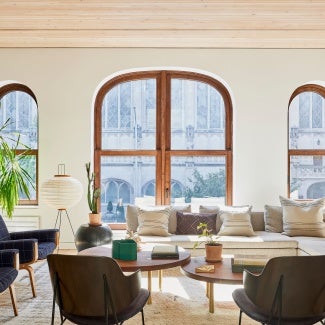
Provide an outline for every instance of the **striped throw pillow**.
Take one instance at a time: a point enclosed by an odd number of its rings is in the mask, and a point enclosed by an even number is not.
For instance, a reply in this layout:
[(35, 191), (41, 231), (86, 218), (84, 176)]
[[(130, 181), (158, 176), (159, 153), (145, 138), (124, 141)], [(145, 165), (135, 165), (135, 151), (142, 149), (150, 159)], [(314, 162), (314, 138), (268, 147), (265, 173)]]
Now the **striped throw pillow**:
[(138, 208), (138, 221), (139, 227), (138, 225), (137, 231), (139, 235), (158, 236), (169, 236), (168, 229), (169, 220), (170, 212), (170, 208), (166, 208), (161, 210), (145, 210)]
[(222, 209), (218, 212), (218, 216), (222, 222), (222, 225), (218, 235), (229, 236), (254, 236), (255, 234), (251, 222), (251, 206), (243, 206), (239, 207), (224, 207), (227, 209)]
[(302, 202), (296, 201), (289, 199), (280, 196), (280, 201), (283, 208), (283, 233), (289, 236), (300, 236), (321, 237), (325, 237), (325, 224), (323, 220), (323, 213), (325, 205), (325, 198), (315, 200), (308, 202)]

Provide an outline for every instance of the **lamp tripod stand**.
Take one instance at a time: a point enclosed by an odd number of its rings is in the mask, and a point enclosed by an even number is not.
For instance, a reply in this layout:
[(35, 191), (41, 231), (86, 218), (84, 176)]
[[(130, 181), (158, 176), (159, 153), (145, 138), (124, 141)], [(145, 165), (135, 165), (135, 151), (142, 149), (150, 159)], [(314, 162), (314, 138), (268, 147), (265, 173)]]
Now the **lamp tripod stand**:
[(56, 219), (55, 226), (53, 227), (57, 228), (57, 224), (59, 220), (58, 228), (59, 230), (59, 241), (57, 249), (57, 253), (59, 252), (60, 240), (61, 228), (62, 218), (62, 214), (64, 211), (69, 222), (70, 226), (71, 229), (74, 237), (75, 237), (75, 233), (73, 229), (71, 221), (69, 217), (69, 215), (66, 209), (58, 209), (58, 211)]

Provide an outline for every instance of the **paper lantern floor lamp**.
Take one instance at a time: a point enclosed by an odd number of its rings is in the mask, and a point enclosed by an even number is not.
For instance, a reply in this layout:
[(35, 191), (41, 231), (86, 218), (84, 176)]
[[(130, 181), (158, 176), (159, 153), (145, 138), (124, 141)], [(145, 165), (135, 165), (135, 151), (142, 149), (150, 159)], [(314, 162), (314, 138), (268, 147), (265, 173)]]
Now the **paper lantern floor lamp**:
[(42, 194), (44, 199), (49, 206), (53, 207), (58, 210), (57, 216), (55, 224), (55, 229), (59, 220), (59, 230), (61, 230), (62, 214), (64, 211), (69, 222), (73, 235), (75, 235), (67, 210), (79, 202), (82, 196), (83, 192), (82, 184), (76, 179), (70, 176), (65, 174), (65, 164), (58, 164), (58, 174), (52, 178), (46, 181), (42, 185)]

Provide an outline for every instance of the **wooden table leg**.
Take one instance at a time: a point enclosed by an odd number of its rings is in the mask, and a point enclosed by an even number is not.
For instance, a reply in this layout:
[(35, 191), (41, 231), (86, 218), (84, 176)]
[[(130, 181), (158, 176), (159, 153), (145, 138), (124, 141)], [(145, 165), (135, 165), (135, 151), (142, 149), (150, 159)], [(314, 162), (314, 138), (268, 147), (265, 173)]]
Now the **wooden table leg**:
[(210, 282), (212, 283), (207, 283), (209, 294), (209, 311), (210, 313), (214, 313), (214, 283)]
[(159, 282), (159, 290), (162, 291), (162, 284), (163, 270), (158, 270)]
[(208, 281), (206, 284), (206, 297), (209, 298), (210, 294), (209, 293), (210, 287)]
[(152, 287), (152, 271), (148, 271), (148, 290), (150, 294), (148, 300), (147, 304), (148, 302), (148, 304), (152, 304), (152, 299), (151, 295)]

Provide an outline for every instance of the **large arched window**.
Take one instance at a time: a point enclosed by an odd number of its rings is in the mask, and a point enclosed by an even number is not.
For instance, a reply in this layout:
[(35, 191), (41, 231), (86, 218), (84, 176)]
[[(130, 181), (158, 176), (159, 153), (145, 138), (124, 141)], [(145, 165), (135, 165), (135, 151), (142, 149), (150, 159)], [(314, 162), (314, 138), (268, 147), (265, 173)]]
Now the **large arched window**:
[(325, 197), (325, 188), (324, 184), (325, 180), (325, 87), (315, 84), (307, 84), (296, 89), (290, 99), (289, 105), (288, 122), (288, 141), (289, 185), (288, 183), (290, 197), (296, 199), (312, 199)]
[[(95, 171), (100, 177), (101, 185), (111, 179), (121, 179), (132, 186), (134, 195), (129, 202), (122, 201), (126, 204), (142, 201), (149, 194), (150, 198), (154, 197), (156, 204), (190, 203), (193, 198), (214, 197), (216, 202), (232, 204), (232, 105), (230, 95), (227, 89), (219, 80), (203, 74), (181, 71), (146, 71), (123, 74), (108, 81), (99, 89), (95, 102)], [(123, 197), (115, 197), (114, 208)]]
[[(10, 139), (16, 140), (19, 134), (20, 138), (20, 142), (29, 148), (28, 155), (26, 155), (22, 161), (24, 168), (28, 171), (34, 182), (33, 186), (30, 186), (30, 200), (29, 200), (21, 194), (19, 205), (35, 205), (38, 201), (38, 196), (37, 192), (38, 186), (37, 168), (38, 158), (38, 114), (37, 101), (35, 95), (27, 86), (17, 83), (7, 83), (1, 86), (0, 87), (0, 126), (4, 125), (8, 120), (8, 126), (2, 130), (3, 134), (10, 143)], [(16, 150), (17, 154), (26, 151), (26, 148), (21, 146)]]

